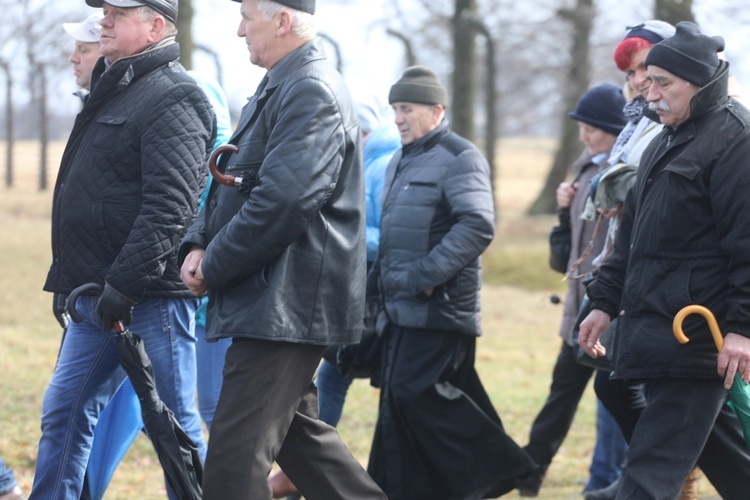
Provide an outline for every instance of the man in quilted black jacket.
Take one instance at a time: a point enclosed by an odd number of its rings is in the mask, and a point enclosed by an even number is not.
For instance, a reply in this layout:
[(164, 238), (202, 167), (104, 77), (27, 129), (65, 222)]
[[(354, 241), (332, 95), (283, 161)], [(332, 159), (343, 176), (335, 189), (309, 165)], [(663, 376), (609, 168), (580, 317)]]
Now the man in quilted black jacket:
[(84, 321), (70, 325), (42, 405), (42, 433), (31, 499), (80, 498), (94, 427), (102, 410), (126, 377), (118, 362), (113, 324), (120, 320), (141, 336), (153, 366), (158, 393), (205, 455), (205, 444), (194, 402), (195, 368), (193, 317), (199, 302), (181, 283), (174, 249), (195, 214), (198, 197), (205, 183), (205, 159), (215, 136), (215, 119), (209, 101), (179, 63), (179, 47), (174, 39), (178, 0), (87, 0), (88, 5), (104, 8), (100, 44), (102, 55), (93, 70), (91, 94), (76, 120), (63, 155), (54, 192), (52, 215), (52, 240), (53, 260), (44, 289), (55, 294), (54, 309), (59, 315), (65, 296), (78, 286), (94, 281), (104, 287), (101, 297), (80, 297), (76, 307)]

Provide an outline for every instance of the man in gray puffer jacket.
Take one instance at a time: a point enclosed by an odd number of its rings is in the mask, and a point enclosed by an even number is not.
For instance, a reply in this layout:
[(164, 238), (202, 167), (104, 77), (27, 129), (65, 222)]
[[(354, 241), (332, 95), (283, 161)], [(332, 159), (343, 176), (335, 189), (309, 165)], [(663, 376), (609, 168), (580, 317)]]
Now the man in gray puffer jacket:
[(494, 237), (494, 207), (488, 164), (474, 145), (450, 131), (444, 113), (448, 94), (430, 69), (411, 66), (391, 89), (389, 99), (394, 109), (403, 147), (392, 159), (386, 175), (378, 261), (370, 276), (370, 285), (379, 277), (385, 309), (390, 325), (386, 332), (380, 410), (368, 470), (391, 500), (423, 498), (479, 498), (504, 494), (514, 488), (514, 478), (532, 472), (534, 463), (507, 435), (474, 369), (475, 342), (480, 333), (481, 254)]

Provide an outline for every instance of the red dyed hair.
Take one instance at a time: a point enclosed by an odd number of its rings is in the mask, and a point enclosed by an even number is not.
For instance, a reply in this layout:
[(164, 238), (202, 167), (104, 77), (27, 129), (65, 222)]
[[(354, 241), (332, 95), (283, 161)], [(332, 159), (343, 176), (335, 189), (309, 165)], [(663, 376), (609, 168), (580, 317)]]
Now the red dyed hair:
[(618, 68), (622, 71), (626, 71), (631, 64), (633, 55), (644, 48), (649, 48), (653, 46), (653, 43), (641, 37), (630, 37), (622, 40), (617, 46), (614, 53), (614, 60)]

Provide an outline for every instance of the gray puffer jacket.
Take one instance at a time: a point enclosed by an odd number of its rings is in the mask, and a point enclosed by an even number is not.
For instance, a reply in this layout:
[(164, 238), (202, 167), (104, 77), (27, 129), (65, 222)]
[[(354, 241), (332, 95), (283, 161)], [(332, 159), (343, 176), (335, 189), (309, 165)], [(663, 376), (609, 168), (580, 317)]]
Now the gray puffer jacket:
[[(480, 321), (481, 255), (494, 237), (494, 208), (488, 163), (474, 145), (449, 130), (445, 119), (436, 129), (396, 153), (388, 168), (381, 222), (379, 269), (385, 307), (391, 322), (402, 327), (447, 331), (477, 336), (481, 334)], [(434, 286), (434, 293), (428, 298), (423, 291)]]

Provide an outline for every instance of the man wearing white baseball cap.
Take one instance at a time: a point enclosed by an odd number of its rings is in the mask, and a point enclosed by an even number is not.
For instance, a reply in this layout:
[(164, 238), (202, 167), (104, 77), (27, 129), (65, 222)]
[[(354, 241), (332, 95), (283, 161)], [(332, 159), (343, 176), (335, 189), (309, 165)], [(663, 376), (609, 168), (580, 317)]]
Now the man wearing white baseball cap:
[(103, 17), (102, 13), (98, 12), (87, 17), (83, 22), (77, 23), (63, 23), (64, 30), (76, 41), (74, 50), (68, 59), (72, 63), (77, 85), (82, 89), (75, 93), (83, 100), (85, 100), (90, 90), (91, 76), (95, 63), (101, 55), (99, 44), (99, 40), (101, 29), (100, 21)]

